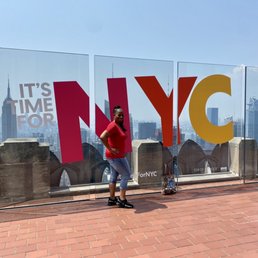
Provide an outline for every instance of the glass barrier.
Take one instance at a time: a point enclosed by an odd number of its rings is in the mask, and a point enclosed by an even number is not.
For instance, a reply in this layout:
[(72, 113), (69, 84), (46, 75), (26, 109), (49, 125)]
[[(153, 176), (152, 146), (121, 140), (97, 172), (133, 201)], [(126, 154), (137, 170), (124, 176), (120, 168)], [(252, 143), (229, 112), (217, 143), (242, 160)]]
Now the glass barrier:
[(217, 65), (179, 62), (178, 65), (178, 85), (177, 92), (179, 144), (178, 165), (180, 169), (181, 175), (190, 175), (194, 174), (207, 175), (212, 175), (220, 173), (232, 173), (234, 176), (238, 174), (235, 157), (234, 144), (240, 140), (244, 135), (244, 115), (242, 107), (244, 102), (243, 81), (244, 68), (240, 66)]
[[(147, 60), (141, 59), (124, 58), (100, 56), (95, 56), (94, 63), (94, 78), (95, 102), (97, 107), (96, 116), (96, 134), (99, 136), (113, 118), (113, 108), (117, 105), (122, 107), (125, 114), (124, 123), (128, 136), (127, 149), (128, 153), (127, 157), (130, 163), (133, 173), (134, 181), (141, 185), (160, 185), (163, 171), (163, 153), (167, 151), (166, 162), (171, 161), (173, 156), (172, 150), (173, 140), (173, 88), (174, 78), (172, 61)], [(105, 148), (97, 136), (94, 144), (106, 161)], [(103, 172), (103, 183), (109, 182), (110, 174), (110, 169), (107, 161), (107, 166)]]
[(246, 99), (245, 112), (246, 126), (245, 130), (246, 140), (245, 151), (243, 160), (245, 160), (244, 179), (251, 180), (256, 178), (258, 174), (257, 169), (257, 152), (258, 130), (258, 90), (257, 86), (258, 78), (258, 67), (246, 67), (245, 81), (246, 89)]
[[(88, 55), (34, 51), (25, 50), (7, 49), (0, 49), (0, 50), (0, 80), (1, 86), (0, 103), (2, 103), (2, 108), (0, 134), (2, 142), (6, 141), (9, 138), (35, 138), (41, 143), (45, 142), (49, 144), (50, 150), (50, 172), (51, 176), (50, 183), (52, 187), (67, 186), (74, 184), (86, 183), (92, 181), (92, 175), (88, 172), (92, 157), (89, 157), (90, 149), (88, 142), (91, 134), (89, 127), (86, 123), (87, 116), (80, 113), (89, 112), (89, 106), (87, 106), (87, 96), (89, 96), (89, 59)], [(77, 162), (71, 162), (75, 158), (70, 156), (76, 151), (82, 154), (84, 160)], [(84, 94), (85, 107), (78, 111), (74, 111), (77, 107), (76, 103), (80, 103), (79, 98)], [(84, 119), (79, 120), (79, 117), (86, 117)], [(77, 146), (73, 143), (78, 142)]]
[[(125, 148), (132, 173), (131, 184), (143, 187), (161, 186), (165, 175), (179, 176), (181, 180), (195, 176), (205, 176), (223, 179), (236, 178), (253, 179), (257, 177), (258, 95), (256, 84), (258, 80), (258, 68), (239, 66), (178, 62), (176, 72), (173, 61), (169, 61), (99, 56), (94, 56), (94, 76), (90, 93), (89, 55), (10, 49), (0, 48), (0, 76), (1, 94), (0, 101), (2, 105), (0, 134), (1, 140), (0, 148), (11, 139), (36, 139), (40, 143), (48, 143), (50, 150), (50, 185), (52, 189), (80, 185), (85, 185), (94, 192), (107, 186), (110, 176), (109, 156), (99, 137), (114, 118), (113, 108), (118, 105), (124, 110), (124, 126), (127, 134)], [(8, 178), (3, 172), (0, 176), (0, 183)], [(1, 171), (8, 167), (0, 161)], [(5, 194), (1, 188), (0, 197)]]

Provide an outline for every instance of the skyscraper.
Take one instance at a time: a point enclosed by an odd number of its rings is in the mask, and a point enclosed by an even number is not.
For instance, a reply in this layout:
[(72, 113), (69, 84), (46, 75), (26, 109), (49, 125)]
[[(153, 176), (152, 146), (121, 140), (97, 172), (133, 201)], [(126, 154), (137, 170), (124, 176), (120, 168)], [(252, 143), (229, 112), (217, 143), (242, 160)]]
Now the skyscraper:
[(105, 100), (104, 101), (104, 112), (107, 118), (110, 120), (110, 108), (109, 101)]
[(154, 122), (139, 122), (138, 127), (138, 139), (156, 139), (156, 134), (155, 136), (156, 128), (156, 123)]
[(239, 119), (238, 121), (234, 121), (234, 137), (239, 137), (243, 136), (242, 130), (243, 132), (243, 126), (241, 121)]
[(217, 125), (218, 125), (218, 108), (211, 107), (213, 108), (207, 108), (207, 114), (208, 118), (212, 124)]
[(133, 140), (134, 139), (133, 126), (133, 119), (132, 114), (129, 114), (130, 124), (131, 140), (132, 139)]
[(256, 139), (257, 143), (258, 141), (258, 100), (255, 98), (250, 98), (248, 105), (247, 114), (247, 137)]
[(12, 100), (10, 92), (10, 87), (9, 78), (8, 80), (7, 96), (5, 99), (2, 106), (2, 141), (4, 141), (8, 138), (16, 138), (17, 136), (17, 126), (16, 113), (16, 109), (14, 105), (12, 105)]
[(82, 143), (88, 142), (87, 141), (87, 130), (83, 128), (80, 128), (81, 135), (81, 139)]
[(234, 137), (243, 137), (244, 133), (243, 134), (244, 126), (243, 121), (240, 120), (242, 119), (238, 119), (234, 121), (233, 120), (233, 116), (231, 115), (232, 116), (225, 117), (224, 120), (224, 124), (227, 124), (233, 121), (234, 135)]

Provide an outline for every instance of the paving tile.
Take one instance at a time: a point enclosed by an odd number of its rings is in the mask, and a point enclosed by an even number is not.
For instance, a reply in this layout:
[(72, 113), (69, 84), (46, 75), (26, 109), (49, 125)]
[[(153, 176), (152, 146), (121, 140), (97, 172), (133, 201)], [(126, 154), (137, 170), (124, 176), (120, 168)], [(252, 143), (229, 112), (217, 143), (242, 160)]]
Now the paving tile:
[(175, 257), (175, 253), (173, 256), (173, 252), (170, 251), (172, 250), (163, 250), (165, 251), (161, 251), (150, 253), (149, 256), (151, 258), (155, 258), (159, 257), (157, 258), (162, 258)]
[(232, 255), (240, 253), (243, 251), (240, 246), (235, 245), (237, 246), (232, 246), (224, 248), (223, 247), (224, 252), (228, 255)]
[[(196, 258), (202, 257), (211, 258), (226, 257), (228, 256), (223, 249), (211, 249), (213, 250), (208, 250), (201, 252), (196, 253), (194, 254)], [(188, 257), (191, 258), (191, 257), (192, 256)]]
[(142, 246), (141, 241), (132, 241), (130, 242), (126, 241), (122, 241), (121, 243), (120, 241), (120, 245), (122, 249), (122, 250), (133, 249), (134, 249), (138, 247)]
[(191, 246), (192, 245), (191, 241), (190, 241), (187, 239), (179, 239), (181, 240), (177, 240), (173, 241), (173, 244), (177, 247)]
[(26, 254), (24, 253), (22, 254), (18, 254), (5, 256), (5, 258), (25, 258), (26, 256)]
[(0, 257), (4, 257), (8, 255), (14, 255), (15, 253), (15, 248), (5, 248), (1, 250), (0, 251)]
[(69, 250), (71, 249), (70, 246), (51, 246), (53, 247), (48, 247), (44, 250), (47, 250), (49, 256), (50, 255), (65, 254), (66, 254), (71, 251)]
[(26, 258), (28, 257), (29, 258), (43, 257), (48, 255), (48, 254), (47, 250), (42, 250), (38, 251), (34, 251), (26, 253)]
[(188, 255), (192, 254), (192, 252), (188, 250), (190, 249), (187, 247), (181, 247), (179, 248), (175, 248), (171, 250), (169, 250), (169, 256), (167, 257), (174, 257)]
[(82, 256), (81, 252), (77, 251), (73, 251), (75, 252), (71, 252), (63, 254), (50, 256), (47, 256), (47, 258), (51, 257), (60, 258), (81, 258)]
[(5, 247), (5, 248), (9, 249), (10, 248), (14, 248), (26, 245), (26, 239), (22, 239), (24, 240), (18, 240), (10, 242), (6, 242)]
[(90, 247), (93, 248), (105, 246), (109, 246), (111, 244), (109, 240), (107, 239), (103, 239), (101, 240), (91, 241), (90, 243)]
[(157, 249), (155, 250), (161, 251), (174, 249), (177, 247), (172, 243), (174, 242), (166, 242), (164, 243), (156, 244), (153, 246)]
[(135, 233), (137, 234), (130, 235), (125, 238), (130, 242), (134, 241), (145, 240), (146, 238), (145, 234), (143, 233)]
[(116, 251), (121, 251), (122, 249), (121, 245), (119, 244), (113, 244), (115, 245), (102, 246), (102, 253), (114, 253)]
[(216, 249), (223, 248), (225, 247), (225, 243), (224, 240), (220, 240), (216, 241), (206, 242), (205, 245), (210, 249)]
[(116, 254), (112, 252), (113, 253), (107, 253), (99, 255), (94, 256), (97, 258), (115, 258), (116, 256)]
[(156, 248), (153, 246), (142, 246), (134, 249), (138, 255), (144, 255), (149, 254), (156, 251)]
[(124, 250), (117, 250), (115, 253), (116, 257), (123, 258), (133, 257), (137, 255), (136, 251), (133, 249), (126, 249)]
[(90, 256), (94, 256), (102, 254), (102, 250), (101, 247), (96, 247), (98, 248), (88, 248), (81, 251), (82, 256), (85, 257)]
[(159, 243), (158, 242), (158, 241), (156, 237), (147, 237), (149, 238), (145, 239), (139, 241), (142, 246), (152, 246)]
[(35, 244), (30, 244), (32, 245), (27, 245), (16, 247), (15, 252), (17, 254), (32, 252), (38, 250), (37, 247), (37, 245)]
[(226, 237), (221, 234), (217, 233), (215, 234), (207, 235), (207, 240), (210, 241), (216, 241), (226, 239), (224, 238)]

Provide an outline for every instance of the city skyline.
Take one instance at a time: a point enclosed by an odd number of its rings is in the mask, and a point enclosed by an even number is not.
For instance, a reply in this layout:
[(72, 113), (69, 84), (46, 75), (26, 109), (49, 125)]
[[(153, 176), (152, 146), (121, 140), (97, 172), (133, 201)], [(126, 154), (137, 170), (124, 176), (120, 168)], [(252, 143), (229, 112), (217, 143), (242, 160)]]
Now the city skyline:
[[(53, 88), (53, 82), (58, 79), (62, 81), (71, 78), (87, 82), (91, 81), (88, 72), (83, 77), (81, 74), (85, 67), (89, 72), (89, 56), (85, 56), (55, 53), (46, 53), (42, 52), (4, 49), (0, 49), (0, 52), (3, 56), (1, 63), (4, 68), (0, 70), (0, 74), (9, 74), (8, 80), (0, 77), (1, 88), (2, 93), (0, 97), (4, 103), (5, 98), (12, 96), (11, 103), (15, 103), (17, 122), (17, 137), (23, 137), (36, 136), (41, 141), (45, 140), (49, 142), (52, 149), (60, 153), (59, 141), (55, 102)], [(113, 64), (111, 71), (111, 76), (125, 76), (128, 83), (127, 85), (130, 117), (133, 138), (137, 139), (139, 131), (138, 127), (140, 123), (156, 123), (155, 134), (145, 137), (161, 140), (161, 118), (156, 109), (135, 80), (138, 70), (138, 75), (148, 75), (150, 70), (157, 78), (166, 96), (174, 89), (174, 113), (176, 113), (177, 99), (176, 91), (178, 84), (173, 84), (174, 78), (174, 63), (170, 61), (134, 59), (98, 56), (96, 60), (98, 61), (94, 67), (96, 75), (96, 83), (94, 92), (90, 91), (89, 84), (79, 84), (90, 97), (92, 104), (96, 100), (101, 103), (102, 110), (109, 119), (109, 109), (107, 89), (107, 76), (110, 72), (109, 65)], [(207, 76), (214, 72), (221, 73), (230, 77), (232, 85), (232, 98), (230, 103), (226, 103), (223, 95), (216, 92), (216, 100), (209, 99), (206, 105), (207, 109), (214, 108), (214, 103), (219, 112), (218, 118), (216, 119), (219, 125), (227, 123), (225, 115), (226, 104), (230, 104), (233, 101), (238, 101), (240, 105), (230, 105), (227, 117), (231, 117), (233, 121), (241, 121), (243, 108), (241, 94), (243, 87), (240, 74), (244, 71), (238, 67), (232, 66), (200, 64), (179, 63), (178, 72), (178, 76), (189, 76), (193, 74), (197, 75), (198, 79), (197, 83)], [(188, 100), (184, 108), (186, 121), (183, 120), (184, 116), (180, 116), (181, 133), (185, 136), (185, 140), (190, 139), (197, 140), (196, 134), (191, 126), (188, 114)], [(257, 80), (257, 71), (249, 67), (248, 71), (247, 97), (251, 94), (255, 96), (256, 91), (254, 86)], [(52, 125), (38, 126), (42, 116), (48, 108), (48, 115), (53, 117)], [(89, 138), (92, 143), (97, 136), (92, 137), (92, 130), (94, 132), (94, 127), (89, 127), (80, 119), (80, 128), (87, 130), (90, 129)], [(71, 63), (60, 67), (56, 70), (50, 71), (53, 67), (48, 65), (49, 61), (53, 62), (54, 66), (59, 64), (62, 61), (66, 62), (71, 59)], [(67, 75), (66, 72), (70, 66), (74, 70)], [(172, 127), (178, 124), (175, 115)], [(23, 62), (28, 59), (27, 67), (22, 66)], [(95, 117), (94, 113), (90, 110), (91, 116), (94, 122)], [(2, 113), (2, 122), (6, 119)], [(86, 137), (82, 134), (83, 142)], [(57, 78), (55, 78), (55, 71), (57, 71)], [(240, 85), (241, 87), (238, 94), (237, 92)], [(95, 93), (95, 99), (91, 96)], [(21, 116), (24, 122), (21, 124)], [(9, 126), (8, 132), (12, 131)], [(227, 95), (226, 99), (231, 97)], [(2, 129), (2, 137), (4, 133)]]
[[(133, 117), (132, 115), (130, 120), (132, 124), (133, 121), (133, 126), (132, 126), (134, 134), (134, 137), (132, 137), (138, 139), (135, 136), (139, 130), (135, 130), (141, 123), (143, 124), (150, 123), (155, 124), (155, 130), (160, 130), (161, 128), (160, 120), (159, 122), (157, 122), (142, 120), (138, 121), (133, 119)], [(26, 131), (26, 135), (21, 129), (18, 133), (18, 135), (23, 136), (27, 135), (32, 134), (36, 135), (38, 133), (42, 133), (42, 131), (46, 131), (49, 129), (47, 128), (43, 129), (45, 130), (39, 130), (31, 128), (27, 126), (23, 129)], [(216, 110), (216, 122), (212, 121), (212, 119), (211, 117), (211, 122), (213, 122), (215, 125), (219, 119), (218, 118), (218, 108), (214, 108), (210, 107), (211, 108), (207, 108), (208, 117), (209, 119), (209, 110)], [(10, 83), (8, 79), (7, 94), (7, 98), (8, 100), (11, 94), (10, 91)], [(109, 105), (107, 100), (105, 100), (106, 109), (105, 112), (106, 115), (109, 115)], [(188, 127), (190, 130), (191, 126), (188, 120)], [(56, 133), (57, 131), (57, 125), (56, 123), (55, 127)], [(195, 131), (191, 130), (191, 134), (192, 133)], [(185, 132), (183, 131), (182, 131), (183, 133)], [(108, 114), (107, 112), (108, 109)], [(52, 132), (51, 130), (51, 132), (50, 135)], [(153, 138), (155, 137), (150, 137)]]
[(248, 103), (247, 104), (248, 108), (247, 109), (247, 137), (252, 138), (254, 138), (258, 144), (258, 99), (257, 99), (253, 97), (251, 98), (250, 98)]

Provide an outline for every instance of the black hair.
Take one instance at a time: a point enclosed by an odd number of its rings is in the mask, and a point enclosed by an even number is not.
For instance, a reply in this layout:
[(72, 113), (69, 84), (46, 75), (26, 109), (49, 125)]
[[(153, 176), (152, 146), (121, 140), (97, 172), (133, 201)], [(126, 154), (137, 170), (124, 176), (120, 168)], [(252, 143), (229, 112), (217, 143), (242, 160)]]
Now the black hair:
[[(122, 109), (121, 106), (117, 105), (115, 107), (114, 105), (113, 111), (113, 115), (116, 115), (117, 110)], [(126, 130), (123, 124), (123, 123), (119, 125), (121, 129), (125, 132)]]
[(121, 109), (121, 106), (117, 105), (113, 108), (113, 115), (115, 115), (118, 109)]

